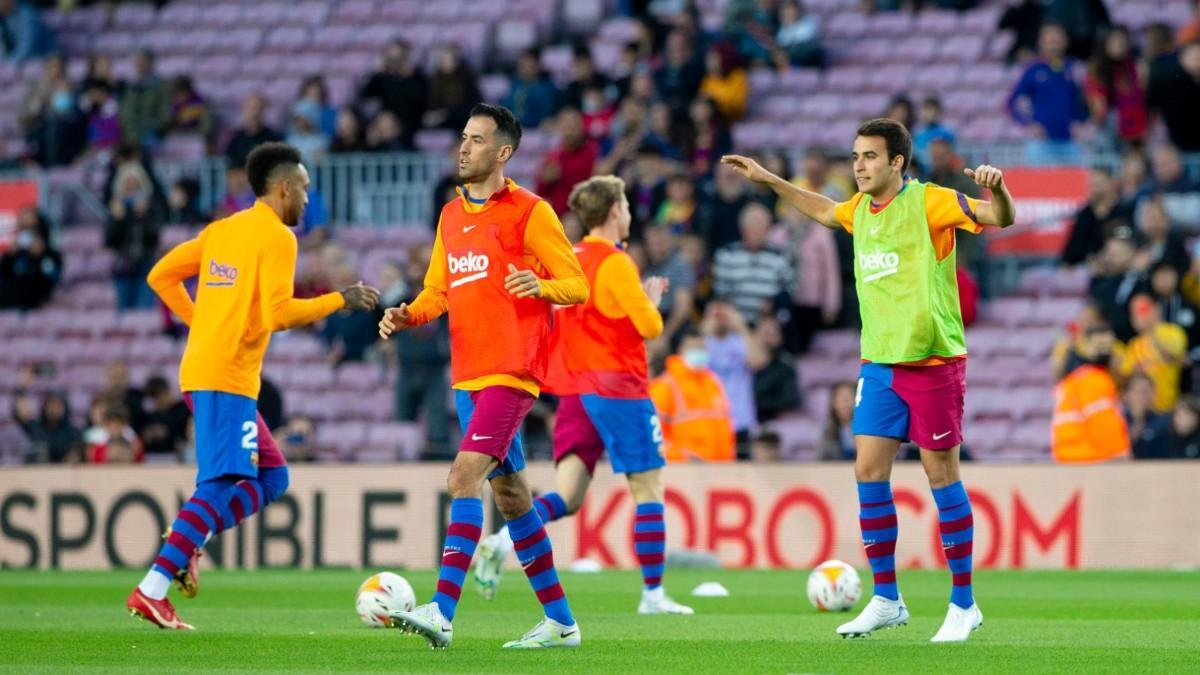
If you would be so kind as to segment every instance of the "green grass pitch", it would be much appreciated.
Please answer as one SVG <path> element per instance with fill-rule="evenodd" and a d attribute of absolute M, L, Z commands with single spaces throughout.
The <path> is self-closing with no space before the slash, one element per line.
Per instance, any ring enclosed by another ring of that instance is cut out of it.
<path fill-rule="evenodd" d="M 499 645 L 522 634 L 541 617 L 535 600 L 520 572 L 507 572 L 497 601 L 486 603 L 467 586 L 455 626 L 455 642 L 447 652 L 431 652 L 421 639 L 362 625 L 353 610 L 353 593 L 366 571 L 326 570 L 205 571 L 199 597 L 191 601 L 171 596 L 184 619 L 199 627 L 192 633 L 162 631 L 128 616 L 122 602 L 142 572 L 33 572 L 0 570 L 0 670 L 15 672 L 287 672 L 346 671 L 517 673 L 851 673 L 1200 672 L 1200 574 L 1193 572 L 979 572 L 975 587 L 986 622 L 966 645 L 928 644 L 945 614 L 949 579 L 945 572 L 902 571 L 899 582 L 913 617 L 908 626 L 852 641 L 836 637 L 834 628 L 853 614 L 820 614 L 804 598 L 805 572 L 668 570 L 667 585 L 677 599 L 695 605 L 694 617 L 640 617 L 635 614 L 640 578 L 634 571 L 561 575 L 583 634 L 582 649 L 505 653 Z M 704 580 L 718 580 L 730 590 L 729 598 L 691 598 L 690 589 Z M 431 572 L 399 571 L 415 585 L 419 603 L 428 599 L 435 579 Z"/>

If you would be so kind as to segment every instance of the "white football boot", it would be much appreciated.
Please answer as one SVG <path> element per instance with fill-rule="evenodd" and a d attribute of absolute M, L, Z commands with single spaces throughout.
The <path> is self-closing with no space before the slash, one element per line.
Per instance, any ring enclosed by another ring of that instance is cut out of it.
<path fill-rule="evenodd" d="M 473 571 L 477 589 L 481 596 L 487 600 L 492 600 L 497 592 L 503 565 L 511 549 L 506 550 L 502 543 L 500 534 L 494 533 L 482 539 L 476 551 L 475 562 Z"/>
<path fill-rule="evenodd" d="M 970 608 L 964 609 L 955 604 L 951 603 L 943 625 L 931 640 L 931 642 L 965 642 L 974 630 L 978 629 L 983 624 L 983 615 L 977 604 L 973 604 Z"/>
<path fill-rule="evenodd" d="M 538 649 L 545 648 L 578 647 L 581 643 L 581 635 L 578 625 L 566 626 L 545 616 L 536 626 L 519 639 L 508 642 L 503 645 L 503 649 Z"/>
<path fill-rule="evenodd" d="M 652 591 L 643 590 L 642 596 L 637 611 L 639 615 L 656 615 L 660 614 L 679 615 L 694 615 L 694 610 L 690 607 L 678 603 L 665 594 L 664 588 L 660 586 Z"/>
<path fill-rule="evenodd" d="M 906 625 L 909 619 L 909 613 L 903 602 L 902 597 L 895 601 L 874 595 L 856 619 L 843 624 L 837 628 L 837 633 L 845 637 L 864 637 L 879 629 L 890 628 Z"/>
<path fill-rule="evenodd" d="M 403 632 L 409 634 L 420 635 L 428 641 L 431 649 L 445 649 L 451 644 L 453 632 L 451 622 L 445 619 L 439 607 L 436 603 L 431 602 L 426 604 L 418 606 L 411 611 L 396 610 L 390 613 L 392 627 L 397 628 Z"/>

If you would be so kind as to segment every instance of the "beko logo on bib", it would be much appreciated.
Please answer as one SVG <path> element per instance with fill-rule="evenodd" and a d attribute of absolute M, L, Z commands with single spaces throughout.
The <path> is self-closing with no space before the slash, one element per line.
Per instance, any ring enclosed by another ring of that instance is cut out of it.
<path fill-rule="evenodd" d="M 465 274 L 469 275 L 452 281 L 449 287 L 454 288 L 463 284 L 485 278 L 490 265 L 490 261 L 487 255 L 479 255 L 468 251 L 466 255 L 458 256 L 448 255 L 448 267 L 451 274 Z"/>
<path fill-rule="evenodd" d="M 209 275 L 213 280 L 207 281 L 205 285 L 212 286 L 232 286 L 238 275 L 238 268 L 234 266 L 222 264 L 210 258 Z"/>
<path fill-rule="evenodd" d="M 858 258 L 858 265 L 863 272 L 873 272 L 861 280 L 864 282 L 870 282 L 897 273 L 900 262 L 898 254 L 894 252 L 875 251 L 870 253 L 859 253 Z"/>
<path fill-rule="evenodd" d="M 449 271 L 454 274 L 472 272 L 486 272 L 490 263 L 488 256 L 484 255 L 478 255 L 468 252 L 466 255 L 457 257 L 453 256 L 448 256 Z"/>

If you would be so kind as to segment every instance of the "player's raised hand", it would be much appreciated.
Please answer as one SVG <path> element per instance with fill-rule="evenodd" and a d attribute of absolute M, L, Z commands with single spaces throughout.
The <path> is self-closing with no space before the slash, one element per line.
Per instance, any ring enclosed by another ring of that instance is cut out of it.
<path fill-rule="evenodd" d="M 385 310 L 383 317 L 379 323 L 379 334 L 382 339 L 387 340 L 393 332 L 407 328 L 411 317 L 407 303 L 402 303 L 398 306 Z"/>
<path fill-rule="evenodd" d="M 979 186 L 989 189 L 998 189 L 1003 183 L 1003 177 L 1002 173 L 998 168 L 986 164 L 978 166 L 975 170 L 968 168 L 964 168 L 964 174 L 969 178 L 976 182 Z"/>
<path fill-rule="evenodd" d="M 728 165 L 737 173 L 743 177 L 754 182 L 763 183 L 768 181 L 773 175 L 753 159 L 744 156 L 731 154 L 721 157 L 721 163 Z"/>
<path fill-rule="evenodd" d="M 650 277 L 644 280 L 642 285 L 645 292 L 651 303 L 657 307 L 661 302 L 663 295 L 669 288 L 669 281 L 666 277 L 657 276 L 655 277 Z"/>
<path fill-rule="evenodd" d="M 365 286 L 361 280 L 354 285 L 346 288 L 341 291 L 341 295 L 343 296 L 346 309 L 357 310 L 372 310 L 379 304 L 380 293 L 376 288 Z"/>
<path fill-rule="evenodd" d="M 505 289 L 518 298 L 539 297 L 541 293 L 540 280 L 532 270 L 518 270 L 516 266 L 510 263 L 508 267 L 509 273 L 505 280 Z"/>

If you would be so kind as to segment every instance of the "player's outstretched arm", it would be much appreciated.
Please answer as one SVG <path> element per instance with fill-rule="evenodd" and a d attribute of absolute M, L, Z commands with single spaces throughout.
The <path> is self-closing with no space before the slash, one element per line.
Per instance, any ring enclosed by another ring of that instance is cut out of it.
<path fill-rule="evenodd" d="M 518 298 L 536 297 L 558 305 L 582 304 L 587 300 L 590 290 L 587 280 L 560 221 L 548 203 L 540 201 L 530 213 L 524 240 L 526 249 L 533 254 L 549 274 L 550 278 L 540 278 L 531 270 L 520 270 L 510 264 L 505 283 L 506 289 Z"/>
<path fill-rule="evenodd" d="M 202 235 L 184 242 L 176 246 L 154 265 L 147 277 L 147 283 L 169 308 L 174 313 L 186 324 L 190 326 L 194 310 L 194 303 L 183 284 L 184 280 L 198 275 L 203 249 Z"/>
<path fill-rule="evenodd" d="M 396 307 L 386 309 L 379 325 L 379 337 L 386 340 L 395 332 L 422 325 L 439 317 L 448 311 L 447 282 L 447 258 L 441 236 L 440 222 L 431 253 L 430 261 L 424 280 L 424 287 L 412 303 L 402 303 Z"/>
<path fill-rule="evenodd" d="M 360 282 L 346 291 L 328 293 L 313 299 L 298 299 L 293 297 L 297 243 L 295 237 L 288 234 L 271 242 L 272 253 L 264 256 L 260 268 L 259 293 L 264 325 L 272 331 L 281 331 L 312 323 L 344 308 L 357 309 L 371 309 L 378 303 L 379 290 L 363 286 Z"/>
<path fill-rule="evenodd" d="M 840 228 L 835 215 L 836 202 L 821 194 L 805 190 L 770 172 L 754 160 L 741 155 L 724 155 L 720 161 L 733 168 L 738 174 L 751 181 L 767 185 L 788 204 L 809 218 L 829 228 Z"/>
<path fill-rule="evenodd" d="M 964 174 L 973 180 L 981 187 L 989 189 L 992 194 L 992 200 L 981 202 L 976 211 L 977 222 L 984 225 L 997 226 L 1003 228 L 1013 225 L 1015 219 L 1015 206 L 1003 178 L 1003 174 L 998 168 L 984 164 L 974 169 L 964 168 Z"/>

